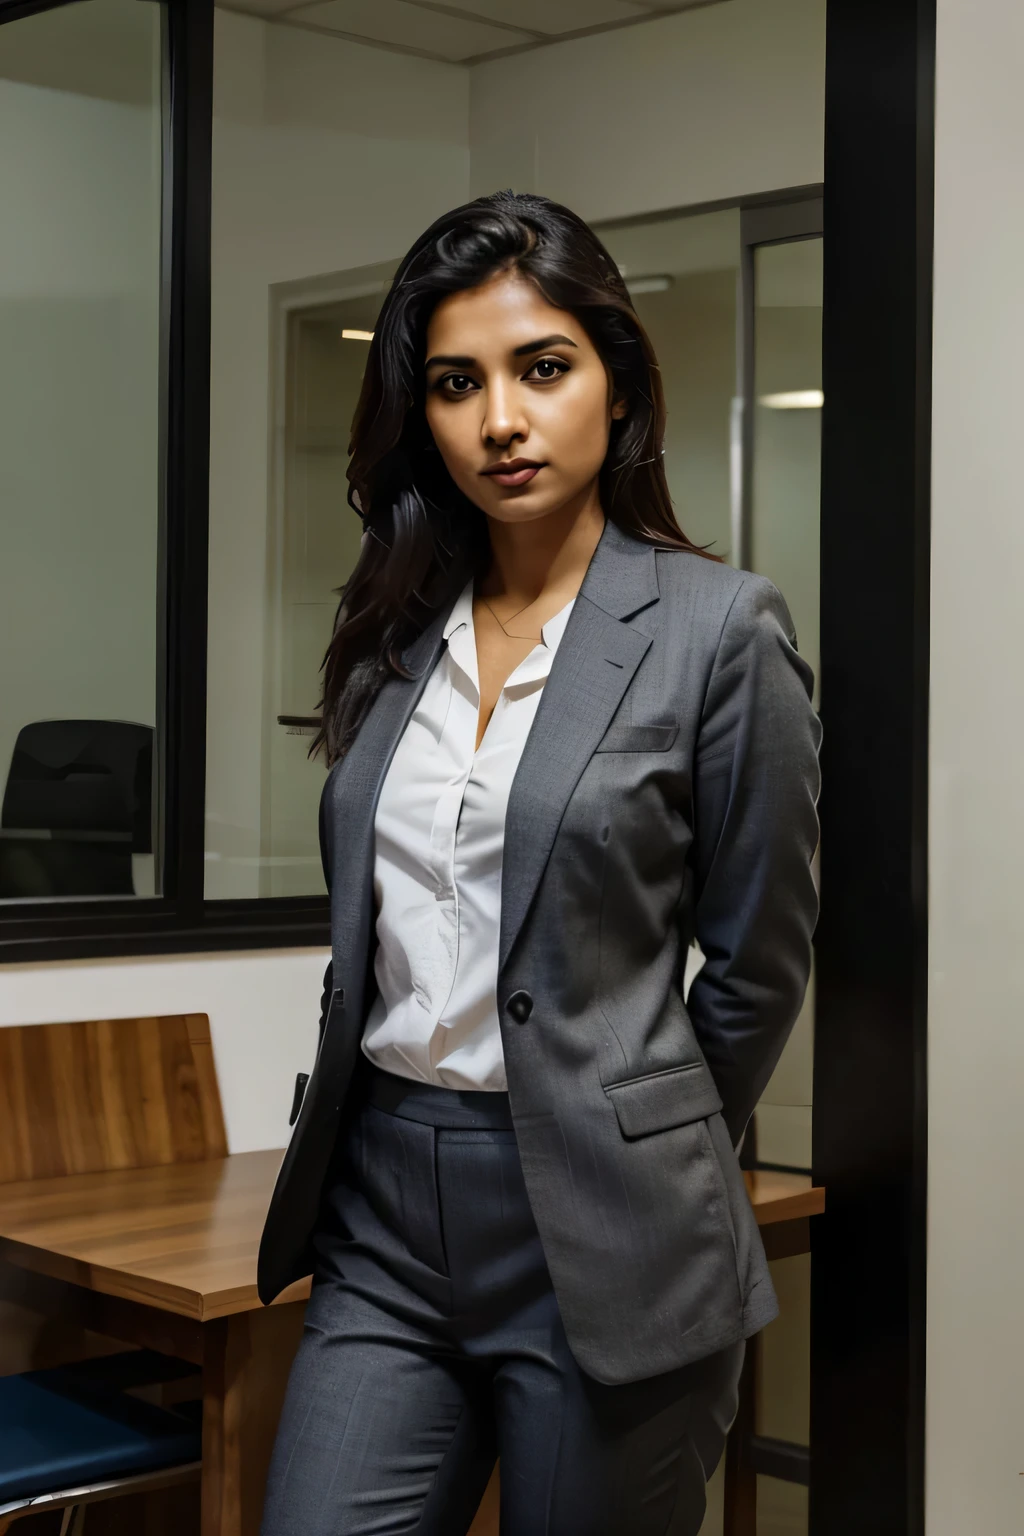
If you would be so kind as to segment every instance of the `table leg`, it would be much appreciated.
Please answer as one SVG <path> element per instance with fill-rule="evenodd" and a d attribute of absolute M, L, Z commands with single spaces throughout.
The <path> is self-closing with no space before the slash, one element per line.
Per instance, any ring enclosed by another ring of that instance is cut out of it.
<path fill-rule="evenodd" d="M 290 1366 L 301 1336 L 306 1303 L 302 1301 L 243 1312 L 204 1324 L 201 1536 L 258 1536 L 267 1471 Z"/>

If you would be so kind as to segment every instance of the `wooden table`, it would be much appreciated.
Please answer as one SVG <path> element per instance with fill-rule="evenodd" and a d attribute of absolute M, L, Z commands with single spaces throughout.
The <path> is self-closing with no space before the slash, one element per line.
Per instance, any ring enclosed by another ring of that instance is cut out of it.
<path fill-rule="evenodd" d="M 0 1296 L 124 1341 L 172 1354 L 201 1367 L 203 1382 L 202 1536 L 257 1536 L 265 1477 L 289 1367 L 300 1336 L 309 1280 L 291 1287 L 272 1307 L 262 1308 L 256 1292 L 256 1256 L 263 1223 L 282 1154 L 277 1150 L 155 1168 L 76 1175 L 0 1186 Z M 800 1175 L 758 1172 L 745 1177 L 770 1259 L 809 1251 L 809 1218 L 824 1209 L 824 1192 Z M 497 1478 L 493 1480 L 473 1529 L 477 1534 L 497 1530 Z"/>
<path fill-rule="evenodd" d="M 808 1175 L 759 1170 L 745 1172 L 744 1177 L 768 1258 L 774 1260 L 810 1252 L 809 1218 L 825 1211 L 825 1189 L 814 1185 Z"/>
<path fill-rule="evenodd" d="M 0 1186 L 0 1295 L 23 1306 L 78 1323 L 101 1334 L 174 1355 L 201 1367 L 203 1384 L 202 1536 L 257 1536 L 265 1476 L 289 1367 L 299 1340 L 309 1281 L 299 1282 L 271 1307 L 262 1308 L 255 1289 L 258 1241 L 283 1152 L 276 1150 L 154 1168 L 75 1175 Z"/>
<path fill-rule="evenodd" d="M 759 1350 L 757 1338 L 748 1345 L 741 1379 L 738 1412 L 727 1443 L 725 1471 L 723 1536 L 757 1536 L 757 1478 L 758 1470 L 795 1480 L 785 1464 L 800 1455 L 806 1463 L 806 1448 L 766 1440 L 757 1434 L 756 1409 Z M 768 1259 L 775 1260 L 805 1254 L 811 1251 L 810 1218 L 824 1212 L 826 1193 L 823 1187 L 813 1185 L 809 1176 L 761 1170 L 745 1173 L 745 1179 Z M 765 1453 L 773 1454 L 765 1465 Z"/>

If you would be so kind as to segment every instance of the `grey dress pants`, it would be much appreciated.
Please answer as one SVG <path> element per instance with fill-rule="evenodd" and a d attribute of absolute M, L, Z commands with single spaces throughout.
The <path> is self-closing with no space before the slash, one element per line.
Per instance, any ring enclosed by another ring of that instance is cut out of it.
<path fill-rule="evenodd" d="M 605 1386 L 584 1375 L 570 1353 L 523 1180 L 506 1094 L 453 1091 L 414 1083 L 366 1066 L 334 1158 L 316 1242 L 318 1261 L 303 1337 L 291 1375 L 268 1479 L 262 1536 L 465 1536 L 495 1462 L 501 1456 L 501 1536 L 697 1536 L 705 1511 L 705 1484 L 720 1457 L 736 1407 L 742 1344 L 680 1370 L 627 1385 Z"/>

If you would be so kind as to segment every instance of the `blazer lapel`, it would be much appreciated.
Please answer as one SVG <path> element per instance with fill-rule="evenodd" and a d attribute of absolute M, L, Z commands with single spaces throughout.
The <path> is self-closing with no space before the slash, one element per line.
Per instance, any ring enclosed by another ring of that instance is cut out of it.
<path fill-rule="evenodd" d="M 568 800 L 650 645 L 651 637 L 622 621 L 659 599 L 654 547 L 630 538 L 608 521 L 593 557 L 554 659 L 511 789 L 505 823 L 498 975 L 505 966 L 541 878 Z"/>

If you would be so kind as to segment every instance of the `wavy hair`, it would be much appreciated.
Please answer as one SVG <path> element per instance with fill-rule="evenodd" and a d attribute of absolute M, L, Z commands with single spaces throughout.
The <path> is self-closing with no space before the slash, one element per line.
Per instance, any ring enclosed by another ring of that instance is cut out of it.
<path fill-rule="evenodd" d="M 571 210 L 542 196 L 502 191 L 473 201 L 444 215 L 428 228 L 405 256 L 386 296 L 376 324 L 352 429 L 348 502 L 363 520 L 366 536 L 350 579 L 345 583 L 324 665 L 321 726 L 311 751 L 325 750 L 329 764 L 344 755 L 379 690 L 390 675 L 407 676 L 400 654 L 470 577 L 484 574 L 490 548 L 486 517 L 454 484 L 432 442 L 424 414 L 426 329 L 435 306 L 446 296 L 480 285 L 501 271 L 515 271 L 533 283 L 550 304 L 576 316 L 609 370 L 615 398 L 626 400 L 626 416 L 614 421 L 598 487 L 604 514 L 633 538 L 717 560 L 686 537 L 675 517 L 663 464 L 665 408 L 657 360 L 617 267 L 596 234 Z"/>

